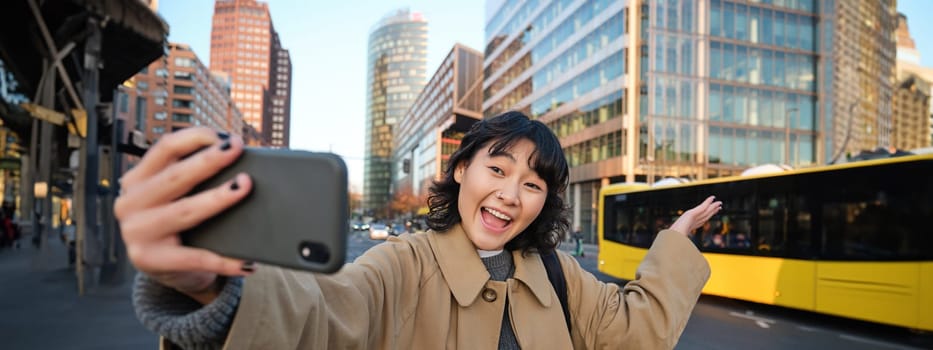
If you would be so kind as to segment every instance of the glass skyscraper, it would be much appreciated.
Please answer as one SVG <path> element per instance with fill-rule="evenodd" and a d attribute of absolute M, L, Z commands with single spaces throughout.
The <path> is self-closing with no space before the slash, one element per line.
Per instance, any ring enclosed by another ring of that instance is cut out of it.
<path fill-rule="evenodd" d="M 393 128 L 406 113 L 423 88 L 426 78 L 427 44 L 427 22 L 419 12 L 411 12 L 407 9 L 399 9 L 384 16 L 372 29 L 369 37 L 367 71 L 367 99 L 364 174 L 363 205 L 368 214 L 377 214 L 387 206 L 390 198 L 392 144 L 393 146 Z"/>
<path fill-rule="evenodd" d="M 547 124 L 558 135 L 571 166 L 571 185 L 566 196 L 573 209 L 573 218 L 591 238 L 595 232 L 597 191 L 605 184 L 626 181 L 652 182 L 665 176 L 699 179 L 737 174 L 751 166 L 774 163 L 801 167 L 824 163 L 841 146 L 847 123 L 833 122 L 851 96 L 870 95 L 875 97 L 857 112 L 878 120 L 874 125 L 883 125 L 885 118 L 885 79 L 889 79 L 883 66 L 887 56 L 872 54 L 872 50 L 888 51 L 884 37 L 893 4 L 823 0 L 667 0 L 661 1 L 503 0 L 487 5 L 486 44 L 484 67 L 484 117 L 489 117 L 507 110 L 519 110 Z M 837 66 L 839 51 L 851 56 L 843 63 L 864 62 L 855 70 L 858 79 Z M 842 31 L 860 40 L 842 40 Z M 859 132 L 848 135 L 861 141 Z"/>

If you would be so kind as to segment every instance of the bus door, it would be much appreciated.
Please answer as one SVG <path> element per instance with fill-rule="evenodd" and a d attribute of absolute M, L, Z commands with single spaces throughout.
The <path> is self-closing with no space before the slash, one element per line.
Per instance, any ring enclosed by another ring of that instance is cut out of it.
<path fill-rule="evenodd" d="M 811 211 L 808 204 L 810 196 L 796 177 L 785 176 L 763 179 L 758 183 L 756 207 L 755 234 L 753 238 L 753 248 L 756 255 L 779 258 L 777 268 L 773 270 L 774 304 L 805 309 L 812 309 L 815 302 L 815 283 L 816 265 L 813 260 L 806 258 L 812 246 L 812 239 Z"/>

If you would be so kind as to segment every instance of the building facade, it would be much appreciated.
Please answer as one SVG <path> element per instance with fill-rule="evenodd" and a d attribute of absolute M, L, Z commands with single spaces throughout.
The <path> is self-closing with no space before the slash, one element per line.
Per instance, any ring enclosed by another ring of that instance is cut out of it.
<path fill-rule="evenodd" d="M 427 22 L 419 12 L 412 12 L 407 9 L 399 9 L 388 14 L 375 24 L 370 32 L 368 43 L 366 117 L 363 204 L 365 214 L 374 215 L 385 209 L 390 199 L 390 191 L 393 167 L 392 163 L 393 129 L 408 110 L 424 86 L 426 74 L 427 46 Z"/>
<path fill-rule="evenodd" d="M 832 74 L 831 87 L 832 91 L 824 101 L 832 104 L 831 113 L 823 113 L 823 124 L 826 131 L 825 148 L 827 163 L 833 163 L 848 154 L 856 154 L 860 151 L 892 146 L 893 114 L 892 100 L 894 96 L 896 56 L 896 31 L 898 24 L 895 0 L 866 1 L 819 0 L 821 28 L 820 37 L 824 60 L 822 62 L 824 74 Z"/>
<path fill-rule="evenodd" d="M 918 65 L 920 64 L 920 54 L 910 33 L 908 23 L 908 18 L 903 13 L 898 13 L 898 24 L 896 32 L 896 56 L 898 62 L 906 62 Z"/>
<path fill-rule="evenodd" d="M 920 66 L 920 54 L 909 31 L 908 18 L 902 14 L 898 14 L 897 43 L 897 89 L 894 109 L 895 119 L 894 131 L 895 135 L 894 147 L 908 150 L 933 147 L 933 68 Z M 923 109 L 924 102 L 928 109 Z M 914 140 L 920 144 L 915 146 Z M 917 135 L 923 132 L 927 135 Z M 923 96 L 926 96 L 925 102 Z"/>
<path fill-rule="evenodd" d="M 126 82 L 119 89 L 115 103 L 117 117 L 126 120 L 126 130 L 138 130 L 144 137 L 147 142 L 153 143 L 166 134 L 187 127 L 200 125 L 245 136 L 243 117 L 230 97 L 230 82 L 223 74 L 212 74 L 187 44 L 169 43 L 167 55 L 155 61 Z"/>
<path fill-rule="evenodd" d="M 892 145 L 895 149 L 910 150 L 931 147 L 930 118 L 930 82 L 914 74 L 899 70 L 898 81 L 894 98 L 894 107 Z"/>
<path fill-rule="evenodd" d="M 437 69 L 404 117 L 400 119 L 394 131 L 392 165 L 393 181 L 392 192 L 412 194 L 416 199 L 426 199 L 432 181 L 439 180 L 447 166 L 450 156 L 459 146 L 462 137 L 476 121 L 482 119 L 482 53 L 476 50 L 457 43 Z"/>
<path fill-rule="evenodd" d="M 287 51 L 282 45 L 274 28 L 267 3 L 254 0 L 216 0 L 212 22 L 210 66 L 212 70 L 228 74 L 231 79 L 231 96 L 243 114 L 244 120 L 264 136 L 264 144 L 272 144 L 274 138 L 277 147 L 288 147 L 288 128 L 290 116 L 291 62 Z"/>
<path fill-rule="evenodd" d="M 273 40 L 270 79 L 267 90 L 269 103 L 264 111 L 266 115 L 263 119 L 263 129 L 264 138 L 268 140 L 271 147 L 288 148 L 290 144 L 289 139 L 290 113 L 290 97 L 292 77 L 292 66 L 289 51 L 282 46 L 278 35 L 273 29 Z"/>
<path fill-rule="evenodd" d="M 559 137 L 571 167 L 571 185 L 567 193 L 575 224 L 594 239 L 598 189 L 611 182 L 652 182 L 664 176 L 699 179 L 737 174 L 751 166 L 776 162 L 802 167 L 825 163 L 844 145 L 846 123 L 834 122 L 834 116 L 858 95 L 873 95 L 873 100 L 863 101 L 857 113 L 848 149 L 884 141 L 878 128 L 890 130 L 892 73 L 884 69 L 888 51 L 893 60 L 893 2 L 869 3 L 826 0 L 776 0 L 770 1 L 710 0 L 634 1 L 582 0 L 530 1 L 502 0 L 487 13 L 483 113 L 487 118 L 508 110 L 519 110 L 548 125 Z M 867 141 L 866 125 L 873 125 L 876 141 Z M 862 69 L 841 69 L 861 61 Z M 840 35 L 857 35 L 858 41 L 846 40 Z M 871 56 L 870 50 L 884 51 L 882 57 Z M 852 24 L 871 22 L 870 29 Z M 845 61 L 838 57 L 840 51 L 847 51 Z"/>

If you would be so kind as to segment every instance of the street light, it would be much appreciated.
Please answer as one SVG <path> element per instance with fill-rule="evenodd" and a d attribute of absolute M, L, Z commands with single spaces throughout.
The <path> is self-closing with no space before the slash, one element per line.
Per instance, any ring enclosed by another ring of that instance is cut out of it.
<path fill-rule="evenodd" d="M 851 130 L 853 123 L 854 118 L 855 120 L 854 111 L 855 107 L 857 107 L 859 102 L 858 97 L 856 97 L 856 100 L 851 103 L 849 107 L 847 123 L 845 136 L 842 145 L 837 152 L 832 158 L 829 164 L 835 164 L 839 157 L 845 152 L 846 148 L 851 136 Z M 856 66 L 856 73 L 865 73 L 865 70 L 860 66 Z M 858 86 L 861 88 L 861 85 Z"/>
<path fill-rule="evenodd" d="M 797 107 L 793 107 L 785 110 L 785 121 L 784 119 L 785 133 L 785 165 L 790 165 L 790 121 L 789 117 L 791 113 L 799 111 Z"/>
<path fill-rule="evenodd" d="M 829 163 L 830 164 L 835 164 L 839 157 L 844 153 L 851 136 L 851 130 L 853 123 L 854 116 L 853 113 L 855 108 L 858 104 L 858 99 L 850 104 L 848 115 L 846 131 L 842 146 L 838 150 Z"/>

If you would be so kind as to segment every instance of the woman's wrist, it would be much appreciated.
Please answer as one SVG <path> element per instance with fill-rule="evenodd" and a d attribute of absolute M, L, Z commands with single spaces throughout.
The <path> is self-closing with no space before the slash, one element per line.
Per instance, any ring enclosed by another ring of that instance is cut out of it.
<path fill-rule="evenodd" d="M 227 281 L 227 277 L 218 276 L 208 287 L 198 291 L 179 291 L 182 293 L 197 301 L 203 305 L 209 304 L 215 300 L 219 296 Z"/>

